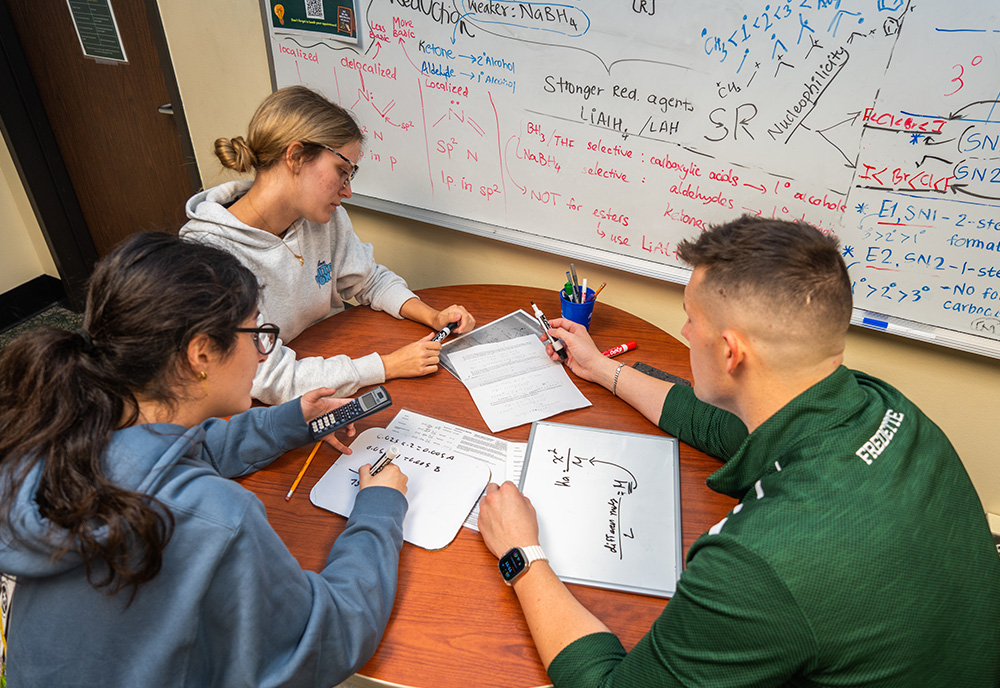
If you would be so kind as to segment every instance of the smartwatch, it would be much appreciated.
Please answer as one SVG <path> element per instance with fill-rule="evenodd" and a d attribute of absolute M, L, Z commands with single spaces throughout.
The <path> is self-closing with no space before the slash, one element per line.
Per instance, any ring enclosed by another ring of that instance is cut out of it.
<path fill-rule="evenodd" d="M 518 547 L 512 548 L 501 557 L 498 564 L 499 571 L 505 583 L 510 587 L 530 566 L 534 561 L 547 561 L 548 559 L 540 545 L 535 545 L 522 548 Z"/>

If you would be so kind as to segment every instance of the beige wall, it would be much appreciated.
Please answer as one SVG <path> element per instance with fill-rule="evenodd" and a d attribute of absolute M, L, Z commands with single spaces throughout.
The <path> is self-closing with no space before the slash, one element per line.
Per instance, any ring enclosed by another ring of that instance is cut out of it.
<path fill-rule="evenodd" d="M 0 155 L 0 241 L 4 249 L 0 253 L 0 294 L 8 291 L 43 274 L 59 277 L 9 152 L 5 145 Z"/>
<path fill-rule="evenodd" d="M 205 3 L 201 0 L 160 0 L 161 12 L 202 175 L 207 186 L 218 182 L 219 166 L 210 152 L 215 137 L 242 134 L 257 103 L 271 88 L 258 0 L 231 0 L 227 3 Z M 987 510 L 1000 514 L 1000 465 L 995 452 L 1000 443 L 1000 361 L 857 329 L 849 336 L 847 364 L 883 378 L 901 389 L 944 429 L 961 455 Z M 516 284 L 550 288 L 566 270 L 565 258 L 354 207 L 350 213 L 359 236 L 375 245 L 378 260 L 406 278 L 413 288 L 468 283 Z M 678 337 L 683 323 L 680 286 L 577 261 L 577 269 L 586 273 L 592 283 L 609 282 L 600 301 L 628 310 Z"/>

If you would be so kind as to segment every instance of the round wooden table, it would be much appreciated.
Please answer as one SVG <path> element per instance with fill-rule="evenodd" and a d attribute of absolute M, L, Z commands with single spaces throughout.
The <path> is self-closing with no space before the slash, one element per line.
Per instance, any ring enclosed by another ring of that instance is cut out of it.
<path fill-rule="evenodd" d="M 499 577 L 496 558 L 486 549 L 478 532 L 463 527 L 454 541 L 445 549 L 431 552 L 405 543 L 401 552 L 398 590 L 394 610 L 380 646 L 359 675 L 397 684 L 425 688 L 505 688 L 549 685 L 515 596 Z M 335 539 L 344 528 L 346 519 L 310 504 L 309 491 L 340 454 L 324 444 L 289 502 L 283 499 L 312 447 L 308 445 L 289 452 L 265 469 L 240 480 L 266 505 L 270 523 L 305 569 L 320 571 Z M 375 351 L 386 354 L 429 333 L 426 327 L 360 306 L 313 325 L 290 344 L 299 357 L 344 354 L 356 358 Z M 356 423 L 358 433 L 369 427 L 385 427 L 397 410 L 404 408 L 485 433 L 490 433 L 464 385 L 443 369 L 429 376 L 387 382 L 394 407 Z M 630 365 L 637 360 L 690 380 L 688 349 L 666 332 L 620 309 L 598 302 L 589 331 L 601 350 L 635 339 L 639 348 L 616 358 Z M 439 309 L 455 303 L 464 305 L 482 325 L 521 308 L 530 314 L 532 299 L 552 319 L 559 316 L 559 293 L 535 288 L 492 285 L 465 285 L 418 290 L 421 299 Z M 724 517 L 736 501 L 707 489 L 705 479 L 720 466 L 720 462 L 680 442 L 681 516 L 684 554 L 696 538 Z M 570 584 L 573 594 L 631 648 L 646 632 L 665 606 L 663 599 Z M 603 388 L 569 375 L 593 405 L 550 418 L 556 422 L 652 434 L 663 434 L 655 425 Z M 496 434 L 507 440 L 527 442 L 530 426 L 526 424 Z"/>

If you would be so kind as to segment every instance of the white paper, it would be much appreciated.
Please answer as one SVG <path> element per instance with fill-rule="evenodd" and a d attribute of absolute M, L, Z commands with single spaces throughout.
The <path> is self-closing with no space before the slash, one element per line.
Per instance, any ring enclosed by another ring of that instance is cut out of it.
<path fill-rule="evenodd" d="M 475 460 L 451 450 L 449 446 L 430 445 L 418 439 L 408 440 L 381 428 L 369 428 L 357 436 L 351 444 L 353 454 L 341 456 L 313 487 L 309 497 L 313 504 L 344 516 L 350 516 L 359 490 L 358 470 L 366 463 L 374 464 L 392 445 L 399 445 L 402 454 L 393 462 L 408 478 L 406 497 L 409 507 L 403 522 L 403 537 L 407 542 L 431 550 L 443 548 L 451 542 L 473 508 L 478 505 L 479 498 L 491 478 L 491 470 L 485 462 Z"/>
<path fill-rule="evenodd" d="M 443 344 L 440 354 L 440 365 L 457 378 L 461 379 L 451 361 L 451 356 L 455 353 L 485 344 L 503 342 L 530 334 L 541 334 L 541 329 L 538 321 L 520 309 L 487 324 L 479 326 L 471 332 L 452 338 Z"/>
<path fill-rule="evenodd" d="M 469 390 L 485 422 L 493 433 L 526 423 L 547 418 L 561 412 L 591 405 L 570 379 L 563 366 L 549 359 L 544 345 L 537 336 L 527 335 L 502 342 L 482 344 L 474 348 L 453 352 L 451 359 L 459 377 Z"/>
<path fill-rule="evenodd" d="M 491 480 L 499 484 L 508 479 L 518 485 L 525 455 L 527 444 L 505 440 L 403 409 L 399 412 L 385 430 L 387 436 L 395 440 L 414 443 L 440 451 L 447 449 L 450 454 L 473 459 L 487 465 L 491 473 Z M 475 505 L 464 522 L 465 526 L 478 531 L 478 497 Z"/>

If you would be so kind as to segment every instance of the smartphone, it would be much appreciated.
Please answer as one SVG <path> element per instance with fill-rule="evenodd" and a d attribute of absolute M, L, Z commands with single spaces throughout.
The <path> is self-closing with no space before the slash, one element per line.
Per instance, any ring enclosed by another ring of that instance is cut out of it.
<path fill-rule="evenodd" d="M 348 403 L 309 422 L 310 428 L 313 438 L 317 440 L 330 433 L 362 418 L 387 408 L 393 404 L 387 391 L 383 386 L 379 386 Z"/>

